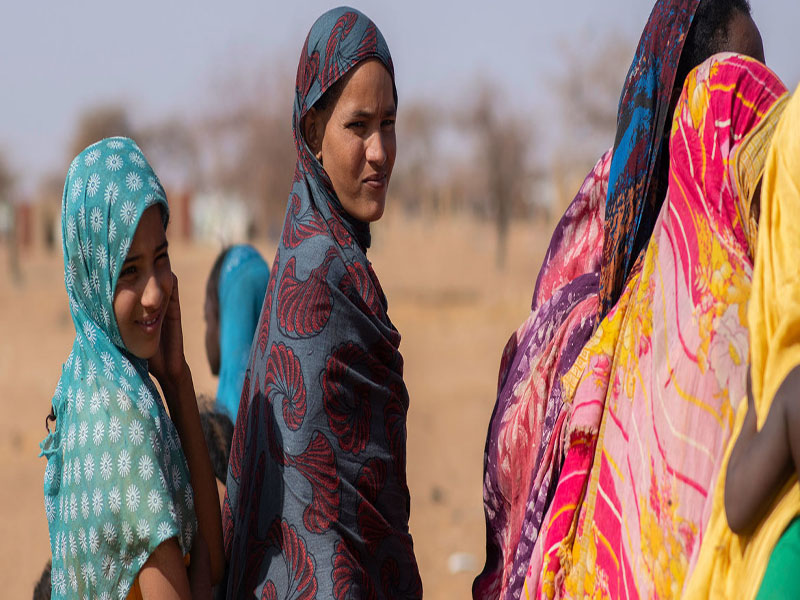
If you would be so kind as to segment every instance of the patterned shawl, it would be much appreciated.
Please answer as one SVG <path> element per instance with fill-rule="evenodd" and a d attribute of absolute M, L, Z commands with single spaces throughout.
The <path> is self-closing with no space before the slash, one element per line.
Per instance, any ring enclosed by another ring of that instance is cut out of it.
<path fill-rule="evenodd" d="M 618 300 L 637 255 L 648 241 L 662 202 L 658 177 L 667 122 L 672 116 L 668 112 L 681 51 L 700 0 L 657 0 L 641 38 L 624 86 L 619 107 L 616 138 L 609 178 L 605 220 L 605 233 L 600 288 L 600 318 L 604 317 Z"/>
<path fill-rule="evenodd" d="M 256 249 L 248 245 L 235 245 L 228 249 L 221 267 L 218 284 L 219 330 L 220 366 L 218 387 L 216 401 L 217 409 L 225 413 L 235 422 L 251 346 L 260 316 L 269 277 L 269 268 Z"/>
<path fill-rule="evenodd" d="M 52 560 L 52 598 L 80 597 L 125 598 L 143 564 L 160 543 L 176 536 L 185 555 L 190 550 L 197 527 L 187 465 L 175 429 L 148 374 L 148 363 L 131 355 L 124 347 L 114 314 L 113 297 L 119 275 L 142 214 L 155 203 L 162 207 L 165 228 L 169 216 L 164 190 L 136 144 L 127 138 L 111 138 L 89 146 L 71 162 L 62 197 L 62 232 L 66 290 L 77 335 L 51 402 L 56 419 L 55 429 L 42 443 L 42 454 L 47 457 L 44 485 L 45 510 L 49 525 Z"/>
<path fill-rule="evenodd" d="M 748 306 L 748 325 L 751 343 L 750 353 L 753 394 L 759 427 L 763 427 L 776 393 L 788 374 L 800 363 L 798 286 L 797 263 L 800 247 L 799 214 L 800 206 L 800 93 L 795 91 L 782 116 L 772 139 L 764 168 L 751 299 Z M 713 512 L 699 556 L 696 569 L 687 587 L 686 598 L 708 598 L 735 597 L 747 600 L 755 597 L 776 544 L 789 524 L 800 512 L 800 488 L 795 474 L 788 479 L 757 527 L 749 536 L 737 536 L 728 527 L 724 504 L 725 475 L 729 458 L 747 413 L 747 402 L 742 402 L 737 413 L 735 435 L 731 438 L 715 492 Z M 764 143 L 752 149 L 743 143 L 734 160 L 743 163 L 742 171 L 753 173 L 745 181 L 757 181 L 761 171 L 757 168 L 745 168 L 755 152 L 764 152 Z M 772 134 L 770 126 L 761 135 Z"/>
<path fill-rule="evenodd" d="M 365 253 L 369 243 L 369 224 L 355 221 L 343 209 L 321 164 L 317 161 L 302 138 L 301 119 L 327 88 L 363 60 L 377 58 L 394 78 L 388 46 L 372 21 L 352 8 L 336 8 L 322 15 L 314 24 L 303 47 L 297 75 L 293 122 L 298 158 L 286 218 L 244 384 L 234 436 L 228 478 L 228 494 L 223 513 L 226 549 L 230 557 L 229 598 L 258 597 L 328 598 L 421 597 L 422 590 L 408 525 L 410 502 L 405 473 L 407 391 L 403 381 L 400 336 L 388 317 L 386 298 Z"/>
<path fill-rule="evenodd" d="M 741 194 L 732 158 L 750 135 L 758 135 L 760 144 L 770 141 L 759 124 L 776 121 L 786 89 L 776 76 L 756 60 L 724 53 L 705 62 L 688 76 L 672 127 L 670 187 L 649 245 L 635 267 L 617 306 L 610 312 L 563 381 L 573 404 L 565 437 L 567 452 L 559 482 L 528 571 L 526 593 L 547 597 L 583 597 L 584 591 L 598 598 L 679 597 L 695 563 L 712 506 L 712 494 L 733 425 L 735 411 L 745 391 L 748 345 L 745 316 L 752 272 L 749 197 Z M 763 160 L 764 153 L 752 152 L 752 161 Z"/>

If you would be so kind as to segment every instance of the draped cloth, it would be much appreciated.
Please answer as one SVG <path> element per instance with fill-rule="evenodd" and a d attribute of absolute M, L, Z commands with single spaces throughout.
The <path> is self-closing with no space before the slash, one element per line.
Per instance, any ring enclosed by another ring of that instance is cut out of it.
<path fill-rule="evenodd" d="M 538 278 L 530 315 L 505 347 L 500 371 L 497 400 L 488 431 L 484 462 L 484 502 L 487 534 L 486 565 L 472 587 L 474 598 L 519 598 L 532 552 L 557 481 L 563 455 L 558 450 L 566 417 L 561 380 L 609 308 L 609 290 L 629 271 L 617 257 L 620 249 L 632 253 L 637 235 L 649 234 L 658 211 L 656 191 L 666 189 L 659 166 L 670 101 L 683 44 L 698 4 L 697 0 L 657 0 L 644 29 L 620 99 L 616 145 L 597 164 L 555 230 Z"/>
<path fill-rule="evenodd" d="M 688 75 L 671 129 L 669 190 L 644 255 L 636 262 L 620 300 L 603 321 L 563 381 L 570 412 L 565 432 L 566 454 L 558 485 L 528 571 L 525 594 L 538 597 L 582 597 L 590 592 L 596 598 L 679 597 L 695 563 L 712 506 L 712 494 L 733 425 L 734 413 L 745 392 L 748 346 L 746 315 L 752 272 L 749 194 L 741 194 L 734 156 L 751 135 L 768 144 L 769 136 L 760 134 L 764 122 L 774 122 L 786 90 L 778 78 L 757 60 L 723 53 L 711 58 Z M 752 152 L 750 164 L 756 159 L 764 153 Z"/>
<path fill-rule="evenodd" d="M 750 336 L 751 375 L 758 427 L 763 426 L 776 393 L 786 377 L 800 362 L 800 301 L 797 260 L 800 255 L 800 225 L 797 219 L 800 208 L 800 95 L 796 91 L 787 105 L 774 134 L 764 167 L 760 214 L 751 297 L 747 313 Z M 687 598 L 755 598 L 772 552 L 787 526 L 800 512 L 800 491 L 795 473 L 786 483 L 755 530 L 747 536 L 737 536 L 728 528 L 724 505 L 724 486 L 727 463 L 747 412 L 747 403 L 743 401 L 737 413 L 736 434 L 730 440 L 714 496 L 713 512 Z M 739 151 L 740 161 L 747 160 L 749 153 Z"/>
<path fill-rule="evenodd" d="M 496 598 L 519 593 L 532 548 L 558 472 L 558 450 L 552 446 L 559 438 L 558 431 L 563 421 L 560 378 L 569 368 L 594 328 L 597 312 L 598 274 L 602 249 L 603 217 L 608 171 L 611 155 L 609 150 L 600 160 L 584 182 L 579 192 L 555 229 L 536 284 L 530 316 L 511 337 L 504 350 L 499 375 L 497 402 L 490 422 L 484 458 L 484 498 L 487 538 L 487 560 L 483 571 L 475 580 L 473 592 L 474 598 Z"/>
<path fill-rule="evenodd" d="M 260 316 L 269 277 L 269 268 L 257 250 L 249 245 L 242 244 L 229 247 L 221 266 L 218 284 L 219 330 L 220 366 L 218 387 L 216 400 L 218 409 L 225 413 L 235 422 L 251 346 Z"/>
<path fill-rule="evenodd" d="M 148 373 L 148 363 L 129 353 L 122 340 L 113 309 L 114 290 L 143 212 L 154 204 L 161 208 L 165 228 L 169 217 L 164 190 L 137 145 L 128 138 L 107 138 L 88 147 L 72 161 L 64 187 L 61 212 L 65 283 L 76 336 L 51 402 L 57 425 L 40 446 L 47 461 L 44 480 L 44 504 L 49 527 L 52 558 L 52 598 L 99 597 L 126 598 L 137 574 L 155 548 L 164 541 L 175 537 L 185 555 L 191 549 L 197 526 L 187 463 L 173 424 Z"/>
<path fill-rule="evenodd" d="M 660 209 L 664 191 L 659 180 L 662 161 L 666 159 L 662 142 L 668 131 L 669 107 L 683 45 L 700 0 L 657 0 L 638 46 L 625 83 L 619 106 L 616 136 L 609 178 L 606 208 L 604 244 L 600 286 L 600 319 L 616 304 L 637 256 L 648 241 Z"/>
<path fill-rule="evenodd" d="M 366 255 L 370 227 L 345 213 L 322 166 L 302 138 L 301 119 L 329 87 L 364 60 L 378 59 L 395 80 L 387 44 L 373 22 L 355 9 L 343 7 L 326 12 L 313 25 L 302 51 L 297 74 L 293 121 L 298 159 L 283 229 L 245 379 L 233 440 L 223 515 L 226 551 L 230 557 L 228 597 L 365 598 L 420 598 L 422 589 L 408 526 L 410 503 L 405 471 L 407 392 L 402 375 L 403 360 L 399 352 L 400 335 L 388 317 L 386 297 Z"/>

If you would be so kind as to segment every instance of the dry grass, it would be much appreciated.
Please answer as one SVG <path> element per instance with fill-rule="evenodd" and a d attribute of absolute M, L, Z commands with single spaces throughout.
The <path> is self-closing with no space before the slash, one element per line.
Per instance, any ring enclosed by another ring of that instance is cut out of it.
<path fill-rule="evenodd" d="M 495 237 L 490 225 L 469 220 L 409 221 L 389 215 L 373 231 L 373 247 L 369 254 L 389 300 L 391 317 L 402 334 L 406 378 L 411 398 L 408 426 L 408 476 L 412 499 L 411 527 L 427 599 L 467 598 L 475 572 L 449 573 L 448 558 L 454 552 L 470 552 L 481 566 L 484 559 L 484 525 L 481 492 L 481 475 L 486 429 L 494 402 L 499 358 L 508 336 L 527 315 L 534 282 L 550 233 L 550 227 L 528 223 L 512 227 L 508 264 L 502 273 L 494 269 Z M 0 587 L 5 598 L 28 598 L 50 552 L 42 498 L 43 459 L 37 458 L 50 398 L 74 334 L 66 303 L 60 255 L 35 254 L 23 258 L 24 282 L 13 287 L 7 274 L 5 248 L 0 247 L 0 340 L 0 462 L 4 485 L 0 486 Z M 186 350 L 198 393 L 213 393 L 216 385 L 204 357 L 202 308 L 205 279 L 217 251 L 212 247 L 172 243 L 173 267 L 180 279 Z M 274 242 L 257 244 L 271 265 Z"/>

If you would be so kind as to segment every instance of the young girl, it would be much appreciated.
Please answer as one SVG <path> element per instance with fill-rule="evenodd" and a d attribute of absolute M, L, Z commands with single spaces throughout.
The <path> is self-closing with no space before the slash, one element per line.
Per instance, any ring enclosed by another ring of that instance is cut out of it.
<path fill-rule="evenodd" d="M 71 162 L 62 197 L 62 231 L 66 290 L 77 335 L 53 397 L 50 420 L 56 424 L 42 444 L 42 454 L 47 457 L 44 491 L 52 554 L 52 598 L 76 597 L 123 598 L 183 598 L 207 596 L 223 569 L 220 515 L 215 483 L 200 424 L 191 375 L 184 357 L 177 280 L 170 267 L 165 231 L 169 213 L 164 190 L 136 144 L 127 138 L 111 138 L 89 146 Z M 149 374 L 154 375 L 163 390 L 169 415 Z"/>

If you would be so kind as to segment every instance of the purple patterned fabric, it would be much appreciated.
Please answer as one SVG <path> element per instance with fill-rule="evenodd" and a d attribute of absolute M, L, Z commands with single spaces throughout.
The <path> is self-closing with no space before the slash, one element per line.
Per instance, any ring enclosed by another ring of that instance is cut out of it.
<path fill-rule="evenodd" d="M 276 255 L 242 393 L 230 459 L 227 497 L 223 512 L 226 551 L 230 556 L 228 598 L 420 598 L 422 589 L 408 526 L 410 501 L 405 472 L 407 392 L 402 376 L 403 360 L 399 352 L 400 336 L 388 317 L 386 299 L 365 252 L 369 245 L 369 226 L 350 217 L 341 206 L 322 164 L 313 156 L 302 136 L 301 119 L 324 92 L 358 63 L 377 58 L 395 78 L 388 47 L 374 23 L 358 11 L 344 7 L 325 12 L 312 27 L 301 54 L 297 76 L 293 123 L 298 158 L 281 241 Z"/>

